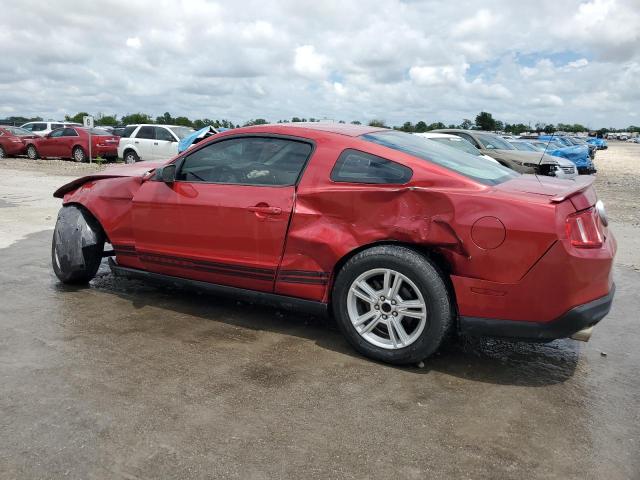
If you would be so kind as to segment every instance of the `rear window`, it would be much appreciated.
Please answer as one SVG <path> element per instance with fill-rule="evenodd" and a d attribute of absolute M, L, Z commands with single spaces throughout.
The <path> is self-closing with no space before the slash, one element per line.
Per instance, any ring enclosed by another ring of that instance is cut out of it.
<path fill-rule="evenodd" d="M 465 176 L 485 185 L 493 185 L 498 184 L 520 175 L 516 172 L 484 158 L 471 155 L 434 142 L 427 142 L 420 138 L 407 133 L 392 131 L 364 134 L 360 138 L 413 156 L 441 166 Z"/>
<path fill-rule="evenodd" d="M 331 180 L 338 182 L 360 183 L 377 184 L 403 184 L 409 181 L 413 173 L 411 169 L 407 167 L 381 157 L 356 150 L 350 149 L 346 149 L 339 157 L 331 173 Z"/>
<path fill-rule="evenodd" d="M 32 135 L 32 132 L 23 128 L 17 127 L 2 127 L 11 134 L 14 135 L 19 136 Z"/>
<path fill-rule="evenodd" d="M 465 152 L 476 156 L 480 156 L 483 154 L 481 152 L 465 139 L 458 137 L 435 137 L 431 138 L 427 137 L 423 137 L 430 140 Z"/>
<path fill-rule="evenodd" d="M 155 127 L 151 126 L 144 126 L 140 128 L 136 135 L 136 138 L 143 139 L 154 139 L 154 141 L 156 137 L 155 134 Z"/>
<path fill-rule="evenodd" d="M 31 130 L 35 132 L 36 131 L 43 131 L 47 129 L 47 124 L 45 123 L 33 123 L 32 126 Z"/>
<path fill-rule="evenodd" d="M 99 136 L 109 136 L 113 135 L 108 131 L 100 128 L 91 128 L 93 129 L 89 129 L 89 132 L 92 134 L 90 135 Z"/>
<path fill-rule="evenodd" d="M 487 134 L 476 134 L 476 138 L 478 139 L 485 149 L 493 149 L 512 150 L 516 149 L 512 145 L 505 140 L 495 135 Z"/>

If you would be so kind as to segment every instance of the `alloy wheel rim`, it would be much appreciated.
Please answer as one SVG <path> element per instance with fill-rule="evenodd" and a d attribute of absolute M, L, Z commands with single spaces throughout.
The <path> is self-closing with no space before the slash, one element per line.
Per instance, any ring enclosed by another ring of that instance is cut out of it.
<path fill-rule="evenodd" d="M 6 155 L 4 149 L 0 147 L 0 158 L 3 159 L 7 156 Z"/>
<path fill-rule="evenodd" d="M 78 149 L 75 150 L 74 157 L 76 161 L 80 162 L 84 160 L 84 154 L 82 150 L 78 148 Z"/>
<path fill-rule="evenodd" d="M 136 163 L 133 155 L 132 154 L 128 154 L 125 159 L 125 163 L 130 164 Z"/>
<path fill-rule="evenodd" d="M 424 297 L 414 282 L 401 273 L 391 269 L 377 268 L 363 273 L 352 282 L 347 297 L 347 309 L 350 321 L 360 336 L 370 344 L 386 349 L 393 350 L 404 348 L 412 344 L 420 337 L 426 326 L 428 313 Z"/>
<path fill-rule="evenodd" d="M 31 159 L 35 159 L 36 156 L 35 149 L 34 147 L 29 147 L 28 150 L 28 157 Z"/>

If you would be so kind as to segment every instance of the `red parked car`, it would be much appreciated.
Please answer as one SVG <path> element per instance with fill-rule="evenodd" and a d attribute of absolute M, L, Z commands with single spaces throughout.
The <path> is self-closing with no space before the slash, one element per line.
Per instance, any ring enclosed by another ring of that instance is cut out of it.
<path fill-rule="evenodd" d="M 36 136 L 31 132 L 20 127 L 8 126 L 4 126 L 0 125 L 0 160 L 9 156 L 14 156 L 23 155 L 26 151 L 26 140 L 35 138 Z"/>
<path fill-rule="evenodd" d="M 58 189 L 54 195 L 64 200 L 53 235 L 52 268 L 63 283 L 87 282 L 95 275 L 103 256 L 113 255 L 109 262 L 115 274 L 179 283 L 239 295 L 250 295 L 257 300 L 332 312 L 349 342 L 359 351 L 375 359 L 398 364 L 416 362 L 435 352 L 449 331 L 543 341 L 576 335 L 587 339 L 591 328 L 608 313 L 613 298 L 612 263 L 617 246 L 589 176 L 575 181 L 519 174 L 502 166 L 410 134 L 364 126 L 313 123 L 248 127 L 221 133 L 166 162 L 145 162 L 116 168 L 80 178 Z M 113 251 L 103 252 L 105 242 L 112 244 Z"/>
<path fill-rule="evenodd" d="M 89 156 L 89 131 L 83 127 L 68 126 L 54 130 L 43 137 L 36 137 L 27 141 L 27 156 L 31 159 L 56 157 L 73 159 L 78 162 L 87 161 Z M 90 129 L 92 146 L 91 151 L 92 158 L 99 156 L 108 160 L 115 160 L 117 156 L 117 149 L 119 141 L 119 137 L 99 128 Z"/>

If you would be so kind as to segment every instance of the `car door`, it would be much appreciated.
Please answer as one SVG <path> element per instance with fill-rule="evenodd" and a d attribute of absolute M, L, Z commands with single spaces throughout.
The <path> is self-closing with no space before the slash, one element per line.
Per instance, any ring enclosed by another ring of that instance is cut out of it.
<path fill-rule="evenodd" d="M 154 143 L 156 143 L 156 135 L 154 126 L 142 126 L 138 130 L 134 139 L 133 138 L 133 143 L 137 150 L 141 160 L 155 160 L 154 151 Z"/>
<path fill-rule="evenodd" d="M 275 277 L 281 258 L 290 217 L 293 209 L 297 181 L 312 151 L 311 143 L 288 138 L 243 136 L 235 138 L 221 139 L 197 149 L 185 157 L 177 167 L 176 181 L 168 184 L 155 179 L 145 182 L 134 196 L 132 225 L 134 232 L 136 254 L 146 269 L 160 273 L 260 291 L 273 291 Z"/>
<path fill-rule="evenodd" d="M 62 151 L 63 138 L 64 128 L 60 128 L 53 131 L 43 138 L 38 142 L 38 150 L 41 156 L 46 157 L 59 157 L 63 156 Z"/>
<path fill-rule="evenodd" d="M 80 141 L 78 133 L 75 128 L 65 127 L 64 129 L 58 145 L 58 154 L 56 155 L 65 158 L 71 158 L 73 146 L 79 144 L 83 147 L 88 156 L 88 142 L 84 142 Z"/>
<path fill-rule="evenodd" d="M 165 127 L 155 127 L 156 131 L 156 141 L 154 144 L 154 158 L 160 160 L 168 160 L 177 154 L 178 141 L 174 134 L 170 130 Z"/>

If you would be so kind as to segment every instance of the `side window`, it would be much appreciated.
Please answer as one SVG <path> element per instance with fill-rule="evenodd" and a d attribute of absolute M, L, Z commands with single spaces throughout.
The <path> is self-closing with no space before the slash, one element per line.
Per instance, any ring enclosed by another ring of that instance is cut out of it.
<path fill-rule="evenodd" d="M 31 125 L 33 126 L 32 131 L 43 131 L 47 129 L 47 124 L 45 123 L 35 123 Z"/>
<path fill-rule="evenodd" d="M 194 152 L 186 157 L 177 176 L 178 180 L 193 182 L 275 186 L 295 185 L 312 151 L 312 147 L 309 143 L 293 140 L 269 137 L 241 137 L 222 141 L 210 144 Z"/>
<path fill-rule="evenodd" d="M 474 138 L 467 134 L 461 133 L 456 134 L 458 135 L 462 138 L 468 141 L 474 146 L 477 148 L 483 148 L 482 146 L 478 144 L 478 143 Z"/>
<path fill-rule="evenodd" d="M 156 133 L 156 139 L 162 141 L 168 141 L 172 142 L 176 141 L 174 137 L 167 129 L 160 127 L 155 127 Z"/>
<path fill-rule="evenodd" d="M 51 124 L 51 128 L 52 130 L 64 127 L 64 125 L 63 124 L 53 123 L 55 124 Z"/>
<path fill-rule="evenodd" d="M 135 130 L 138 127 L 136 126 L 127 126 L 123 131 L 121 136 L 124 138 L 129 138 Z"/>
<path fill-rule="evenodd" d="M 68 128 L 64 128 L 62 135 L 62 136 L 67 137 L 78 136 L 78 135 L 75 129 L 67 127 Z"/>
<path fill-rule="evenodd" d="M 155 139 L 155 127 L 151 126 L 145 126 L 140 128 L 140 129 L 137 133 L 136 138 L 143 139 Z"/>
<path fill-rule="evenodd" d="M 29 131 L 33 131 L 34 124 L 26 124 L 21 127 L 22 128 Z"/>
<path fill-rule="evenodd" d="M 49 134 L 50 138 L 58 138 L 63 136 L 64 134 L 65 129 L 61 128 L 53 131 Z"/>
<path fill-rule="evenodd" d="M 337 161 L 331 173 L 331 181 L 340 182 L 378 184 L 403 184 L 408 182 L 411 178 L 413 172 L 410 168 L 377 156 L 356 150 L 348 149 L 342 152 Z"/>

